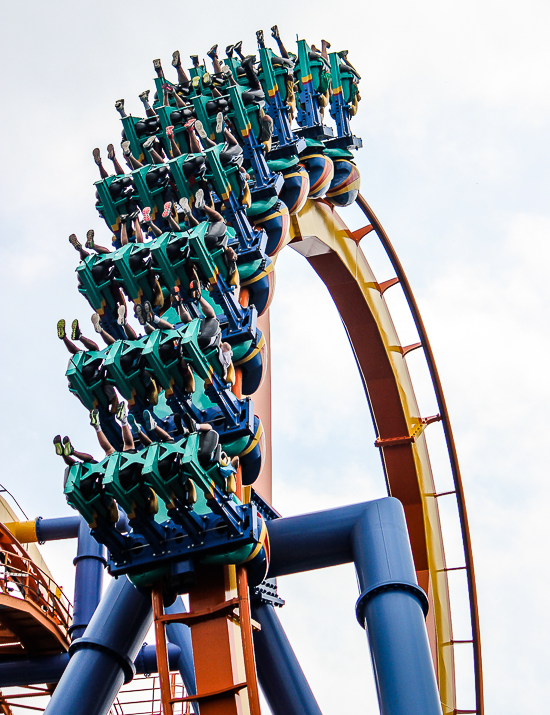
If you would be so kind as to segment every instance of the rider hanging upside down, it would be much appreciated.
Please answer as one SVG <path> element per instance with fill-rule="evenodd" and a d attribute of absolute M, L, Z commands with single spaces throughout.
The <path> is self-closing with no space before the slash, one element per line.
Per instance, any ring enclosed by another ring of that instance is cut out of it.
<path fill-rule="evenodd" d="M 232 362 L 232 349 L 229 343 L 221 341 L 221 330 L 219 321 L 213 308 L 202 296 L 198 282 L 192 281 L 190 288 L 193 299 L 198 302 L 205 317 L 201 321 L 201 326 L 198 338 L 198 345 L 201 350 L 205 351 L 218 346 L 218 357 L 223 370 L 223 381 L 232 383 L 234 380 L 234 370 Z M 192 321 L 192 318 L 178 294 L 174 301 L 181 321 L 186 324 Z"/>

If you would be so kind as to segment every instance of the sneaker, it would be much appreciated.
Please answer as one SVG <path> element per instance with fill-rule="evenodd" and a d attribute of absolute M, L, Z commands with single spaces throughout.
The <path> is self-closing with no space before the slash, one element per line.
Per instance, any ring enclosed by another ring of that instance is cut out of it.
<path fill-rule="evenodd" d="M 271 32 L 272 36 L 275 40 L 279 40 L 280 38 L 279 30 L 277 25 L 275 25 L 271 27 Z"/>
<path fill-rule="evenodd" d="M 95 162 L 97 166 L 101 165 L 101 159 L 100 152 L 99 148 L 94 148 L 93 151 L 93 157 Z"/>
<path fill-rule="evenodd" d="M 184 128 L 188 130 L 190 130 L 194 125 L 197 120 L 193 118 L 191 118 L 184 124 Z"/>
<path fill-rule="evenodd" d="M 185 437 L 189 432 L 187 428 L 184 424 L 182 419 L 182 415 L 179 413 L 174 413 L 174 421 L 178 434 L 180 434 Z"/>
<path fill-rule="evenodd" d="M 171 301 L 173 305 L 179 305 L 182 301 L 180 293 L 179 288 L 178 286 L 174 286 L 171 290 Z"/>
<path fill-rule="evenodd" d="M 190 58 L 194 67 L 196 68 L 200 66 L 199 59 L 198 55 L 191 55 Z"/>
<path fill-rule="evenodd" d="M 173 52 L 172 59 L 172 66 L 177 67 L 181 66 L 181 61 L 180 52 L 181 51 L 177 50 Z"/>
<path fill-rule="evenodd" d="M 66 337 L 66 333 L 65 328 L 66 323 L 64 319 L 60 319 L 57 324 L 57 329 L 58 339 L 62 339 Z"/>
<path fill-rule="evenodd" d="M 218 44 L 215 44 L 215 45 L 211 47 L 209 51 L 206 53 L 208 57 L 212 59 L 217 58 L 217 52 Z"/>
<path fill-rule="evenodd" d="M 79 251 L 83 248 L 81 244 L 78 240 L 75 234 L 71 234 L 68 239 L 70 243 L 75 249 Z"/>
<path fill-rule="evenodd" d="M 71 340 L 79 340 L 82 334 L 80 329 L 79 327 L 79 323 L 77 319 L 76 319 L 72 321 L 71 332 Z"/>
<path fill-rule="evenodd" d="M 121 147 L 123 151 L 123 156 L 127 157 L 131 155 L 130 142 L 128 141 L 124 141 L 121 143 Z"/>
<path fill-rule="evenodd" d="M 154 69 L 157 74 L 159 77 L 163 75 L 162 65 L 161 64 L 161 60 L 159 59 L 154 59 L 153 62 Z"/>
<path fill-rule="evenodd" d="M 55 451 L 58 456 L 62 456 L 63 454 L 63 447 L 61 437 L 60 435 L 56 435 L 53 439 L 53 443 L 55 448 Z"/>
<path fill-rule="evenodd" d="M 222 112 L 218 112 L 216 116 L 216 125 L 215 130 L 218 135 L 222 132 L 224 123 L 224 118 Z"/>
<path fill-rule="evenodd" d="M 189 215 L 191 212 L 188 199 L 185 197 L 181 197 L 178 203 L 182 210 L 185 215 Z"/>
<path fill-rule="evenodd" d="M 92 229 L 87 230 L 85 247 L 89 249 L 93 249 L 94 247 L 94 230 Z"/>
<path fill-rule="evenodd" d="M 224 64 L 222 66 L 222 74 L 226 77 L 230 77 L 228 76 L 232 75 L 232 71 L 230 67 L 228 65 Z"/>
<path fill-rule="evenodd" d="M 184 412 L 180 414 L 183 421 L 189 432 L 195 432 L 196 430 L 197 423 L 196 422 L 187 412 Z"/>
<path fill-rule="evenodd" d="M 116 413 L 116 418 L 123 424 L 127 422 L 128 410 L 126 402 L 121 402 L 118 407 Z"/>
<path fill-rule="evenodd" d="M 200 138 L 203 139 L 207 138 L 207 134 L 201 121 L 200 120 L 196 120 L 194 124 L 194 127 Z"/>
<path fill-rule="evenodd" d="M 201 81 L 201 78 L 198 76 L 193 77 L 193 78 L 191 83 L 193 88 L 196 90 L 199 86 Z"/>
<path fill-rule="evenodd" d="M 120 99 L 115 102 L 115 108 L 123 118 L 127 116 L 126 115 L 124 107 L 124 99 Z"/>
<path fill-rule="evenodd" d="M 135 419 L 134 415 L 130 412 L 127 417 L 128 424 L 130 425 L 130 428 L 134 437 L 138 437 L 140 433 L 139 425 L 138 424 Z"/>
<path fill-rule="evenodd" d="M 145 301 L 143 305 L 143 310 L 145 317 L 146 322 L 150 324 L 153 324 L 155 315 L 151 304 L 150 301 Z"/>
<path fill-rule="evenodd" d="M 94 313 L 91 317 L 91 321 L 93 325 L 95 330 L 97 333 L 101 333 L 102 331 L 101 325 L 101 321 L 100 317 L 98 313 Z"/>
<path fill-rule="evenodd" d="M 234 45 L 230 45 L 226 46 L 225 50 L 227 58 L 232 58 L 233 53 L 234 49 Z"/>
<path fill-rule="evenodd" d="M 164 205 L 162 214 L 162 218 L 166 219 L 170 214 L 171 213 L 172 203 L 167 201 Z"/>
<path fill-rule="evenodd" d="M 109 144 L 107 147 L 107 155 L 110 160 L 114 160 L 115 158 L 115 153 L 113 144 Z"/>
<path fill-rule="evenodd" d="M 204 206 L 204 193 L 203 189 L 199 188 L 196 193 L 195 196 L 195 206 L 198 210 Z"/>
<path fill-rule="evenodd" d="M 173 138 L 174 136 L 174 127 L 173 125 L 166 127 L 166 136 L 169 138 Z"/>
<path fill-rule="evenodd" d="M 242 40 L 237 43 L 234 44 L 233 48 L 236 53 L 240 56 L 242 47 Z"/>
<path fill-rule="evenodd" d="M 74 450 L 70 440 L 66 435 L 63 439 L 63 454 L 66 456 L 70 456 L 73 454 Z"/>
<path fill-rule="evenodd" d="M 156 140 L 156 136 L 151 136 L 142 144 L 143 148 L 149 151 L 153 146 Z"/>
<path fill-rule="evenodd" d="M 145 223 L 150 223 L 151 221 L 151 208 L 149 207 L 145 207 L 142 212 L 143 216 L 143 219 Z"/>
<path fill-rule="evenodd" d="M 265 47 L 264 40 L 264 34 L 263 30 L 257 30 L 256 33 L 257 40 L 259 47 L 263 48 Z"/>
<path fill-rule="evenodd" d="M 126 325 L 126 306 L 124 305 L 119 305 L 117 311 L 117 321 L 118 325 L 122 326 Z"/>
<path fill-rule="evenodd" d="M 193 300 L 199 300 L 201 296 L 200 284 L 199 284 L 197 280 L 193 280 L 190 284 L 189 289 L 190 294 Z"/>
<path fill-rule="evenodd" d="M 97 408 L 90 410 L 90 425 L 96 428 L 100 426 L 99 415 L 99 410 Z"/>
<path fill-rule="evenodd" d="M 146 90 L 139 94 L 139 99 L 144 103 L 148 103 L 149 96 L 150 94 L 150 90 Z"/>
<path fill-rule="evenodd" d="M 143 418 L 145 426 L 148 431 L 153 431 L 157 425 L 157 424 L 149 410 L 144 410 L 143 414 Z"/>
<path fill-rule="evenodd" d="M 142 326 L 146 324 L 147 322 L 146 316 L 143 307 L 139 303 L 135 305 L 135 315 L 139 322 Z"/>
<path fill-rule="evenodd" d="M 167 92 L 169 94 L 173 94 L 175 93 L 175 89 L 174 86 L 167 83 L 164 83 L 162 86 L 163 91 Z"/>

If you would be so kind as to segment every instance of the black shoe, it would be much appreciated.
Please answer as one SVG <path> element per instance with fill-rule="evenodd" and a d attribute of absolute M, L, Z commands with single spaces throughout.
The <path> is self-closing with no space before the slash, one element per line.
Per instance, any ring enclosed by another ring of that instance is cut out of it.
<path fill-rule="evenodd" d="M 278 27 L 279 26 L 275 25 L 271 27 L 271 31 L 272 37 L 276 40 L 280 40 L 280 36 L 279 32 Z"/>
<path fill-rule="evenodd" d="M 215 58 L 217 58 L 217 52 L 218 44 L 215 44 L 215 45 L 211 47 L 209 51 L 206 53 L 209 58 L 213 60 Z"/>
<path fill-rule="evenodd" d="M 244 59 L 241 52 L 242 48 L 242 40 L 241 40 L 233 46 L 234 51 L 238 54 L 241 59 Z"/>
<path fill-rule="evenodd" d="M 174 413 L 174 422 L 178 433 L 184 436 L 188 435 L 189 431 L 185 425 L 182 418 L 182 414 L 178 413 Z"/>
<path fill-rule="evenodd" d="M 76 319 L 72 321 L 71 332 L 71 340 L 79 340 L 82 334 L 80 328 L 79 329 L 79 324 L 77 319 Z"/>
<path fill-rule="evenodd" d="M 263 30 L 258 30 L 257 32 L 256 30 L 256 35 L 259 48 L 264 48 L 265 50 L 264 34 Z"/>
<path fill-rule="evenodd" d="M 188 413 L 185 412 L 180 414 L 183 421 L 189 432 L 195 432 L 196 430 L 197 423 L 195 421 Z"/>
<path fill-rule="evenodd" d="M 193 64 L 193 68 L 194 66 L 196 68 L 200 66 L 199 59 L 198 55 L 191 55 L 190 58 Z"/>

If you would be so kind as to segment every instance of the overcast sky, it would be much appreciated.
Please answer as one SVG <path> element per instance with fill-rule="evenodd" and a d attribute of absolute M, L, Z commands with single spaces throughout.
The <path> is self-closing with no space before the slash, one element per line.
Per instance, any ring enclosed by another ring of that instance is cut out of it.
<path fill-rule="evenodd" d="M 67 352 L 56 336 L 56 320 L 78 317 L 91 335 L 90 308 L 76 292 L 76 255 L 66 239 L 73 232 L 83 239 L 88 228 L 95 227 L 98 239 L 109 235 L 95 211 L 92 184 L 98 177 L 91 149 L 119 143 L 120 128 L 113 102 L 123 96 L 130 111 L 140 114 L 139 92 L 153 86 L 153 59 L 160 56 L 169 77 L 171 53 L 180 48 L 183 57 L 243 39 L 245 52 L 255 51 L 255 30 L 277 23 L 289 47 L 295 34 L 319 45 L 322 36 L 344 50 L 362 75 L 360 111 L 352 126 L 365 144 L 357 156 L 364 194 L 390 235 L 416 294 L 439 367 L 455 433 L 469 512 L 479 593 L 487 713 L 510 715 L 542 708 L 547 703 L 548 657 L 548 405 L 550 397 L 546 366 L 550 347 L 548 320 L 550 92 L 548 31 L 550 11 L 546 3 L 484 0 L 357 3 L 299 3 L 280 0 L 271 6 L 245 0 L 238 3 L 127 2 L 3 3 L 1 245 L 3 411 L 1 483 L 15 493 L 29 517 L 69 514 L 62 493 L 63 464 L 53 453 L 52 436 L 68 433 L 79 448 L 99 453 L 86 413 L 66 387 Z M 287 248 L 278 262 L 276 295 L 273 308 L 274 504 L 284 516 L 384 496 L 384 482 L 367 407 L 339 319 L 326 291 L 300 256 Z M 280 615 L 325 715 L 345 711 L 376 713 L 365 634 L 355 622 L 356 583 L 351 566 L 280 580 L 280 593 L 288 602 Z M 43 550 L 56 575 L 71 591 L 73 544 L 49 544 Z M 408 357 L 423 414 L 435 413 L 420 350 Z M 396 287 L 386 295 L 403 345 L 416 341 Z M 437 424 L 427 433 L 437 479 L 445 481 L 447 470 Z M 380 282 L 391 276 L 371 234 L 361 245 Z M 450 506 L 443 507 L 450 534 L 449 565 L 460 565 Z M 460 640 L 468 628 L 459 618 L 454 635 Z M 352 210 L 342 214 L 356 228 L 360 220 Z"/>

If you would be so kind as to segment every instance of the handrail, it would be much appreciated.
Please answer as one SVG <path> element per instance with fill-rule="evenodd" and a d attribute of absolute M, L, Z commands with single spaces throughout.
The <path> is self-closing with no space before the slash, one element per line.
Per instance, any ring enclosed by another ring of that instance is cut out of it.
<path fill-rule="evenodd" d="M 484 715 L 484 709 L 481 645 L 477 595 L 471 543 L 462 482 L 454 438 L 444 395 L 436 363 L 420 312 L 410 285 L 400 261 L 383 227 L 363 196 L 359 193 L 356 202 L 374 229 L 393 267 L 412 315 L 425 355 L 432 381 L 441 418 L 450 461 L 460 519 L 467 574 L 472 632 L 476 698 L 476 715 Z"/>
<path fill-rule="evenodd" d="M 19 591 L 24 600 L 30 601 L 39 606 L 62 630 L 67 635 L 72 619 L 72 605 L 61 589 L 51 576 L 38 567 L 31 558 L 3 550 L 0 553 L 0 592 L 14 598 L 13 589 L 7 584 L 14 584 Z"/>

